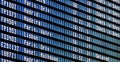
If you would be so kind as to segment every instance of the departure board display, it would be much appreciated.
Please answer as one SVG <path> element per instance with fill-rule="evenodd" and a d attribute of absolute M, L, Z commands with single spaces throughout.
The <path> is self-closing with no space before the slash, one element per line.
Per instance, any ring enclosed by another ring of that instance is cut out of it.
<path fill-rule="evenodd" d="M 120 62 L 120 1 L 118 0 L 0 0 L 0 62 Z"/>

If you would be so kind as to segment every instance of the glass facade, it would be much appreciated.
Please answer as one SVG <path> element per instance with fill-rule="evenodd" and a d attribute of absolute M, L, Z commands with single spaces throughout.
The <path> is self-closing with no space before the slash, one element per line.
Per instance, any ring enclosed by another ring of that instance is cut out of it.
<path fill-rule="evenodd" d="M 120 62 L 120 1 L 118 0 L 0 0 L 0 62 Z"/>

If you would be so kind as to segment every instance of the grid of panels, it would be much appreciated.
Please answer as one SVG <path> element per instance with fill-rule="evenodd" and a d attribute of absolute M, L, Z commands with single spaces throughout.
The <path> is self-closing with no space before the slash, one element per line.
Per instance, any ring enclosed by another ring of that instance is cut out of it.
<path fill-rule="evenodd" d="M 0 52 L 1 62 L 9 61 L 10 62 L 20 61 L 33 62 L 51 62 L 49 61 L 58 62 L 101 62 L 105 61 L 110 62 L 119 62 L 120 60 L 120 41 L 119 43 L 120 37 L 120 25 L 119 19 L 120 21 L 119 8 L 119 2 L 106 0 L 54 0 L 34 0 L 36 1 L 30 0 L 10 0 L 12 1 L 6 0 L 0 0 Z"/>

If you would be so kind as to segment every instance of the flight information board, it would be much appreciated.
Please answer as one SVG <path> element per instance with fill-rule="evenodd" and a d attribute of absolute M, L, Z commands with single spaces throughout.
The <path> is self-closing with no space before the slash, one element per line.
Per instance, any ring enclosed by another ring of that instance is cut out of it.
<path fill-rule="evenodd" d="M 107 0 L 101 0 L 103 1 L 95 0 L 0 0 L 0 62 L 119 62 L 120 60 L 120 31 L 120 21 L 120 15 L 119 8 L 116 6 L 120 3 L 117 3 L 111 0 L 110 2 Z M 115 5 L 112 8 L 111 5 Z M 109 3 L 109 5 L 106 4 Z"/>

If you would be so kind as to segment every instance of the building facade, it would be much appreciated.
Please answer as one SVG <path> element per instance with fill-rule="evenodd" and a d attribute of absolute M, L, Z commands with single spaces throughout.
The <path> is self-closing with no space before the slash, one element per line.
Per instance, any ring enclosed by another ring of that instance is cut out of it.
<path fill-rule="evenodd" d="M 120 1 L 118 0 L 0 0 L 0 62 L 120 62 Z"/>

